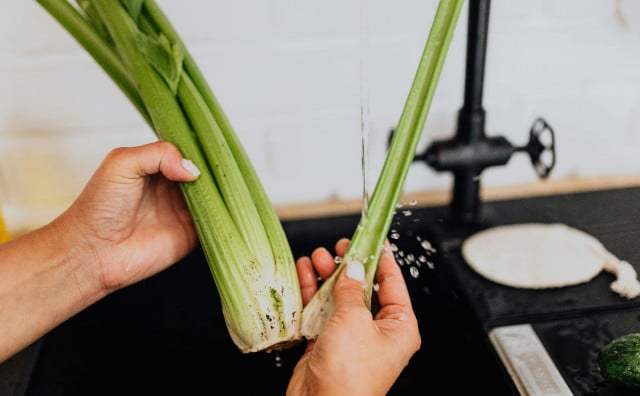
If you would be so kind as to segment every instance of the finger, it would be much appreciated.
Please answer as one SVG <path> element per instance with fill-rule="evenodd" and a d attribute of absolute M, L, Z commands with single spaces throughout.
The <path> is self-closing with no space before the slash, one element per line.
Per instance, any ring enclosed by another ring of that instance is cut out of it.
<path fill-rule="evenodd" d="M 199 175 L 199 169 L 189 160 L 184 158 L 178 149 L 172 143 L 161 141 L 140 146 L 114 149 L 109 154 L 114 163 L 118 164 L 118 170 L 123 177 L 134 179 L 150 175 L 161 173 L 168 179 L 174 181 L 194 181 Z"/>
<path fill-rule="evenodd" d="M 154 155 L 160 156 L 160 171 L 167 179 L 175 181 L 193 181 L 199 176 L 200 171 L 196 165 L 189 159 L 185 159 L 177 148 L 172 144 L 168 142 L 158 142 L 147 145 L 159 152 Z M 149 160 L 152 161 L 156 159 L 152 158 Z"/>
<path fill-rule="evenodd" d="M 302 256 L 296 262 L 296 269 L 301 291 L 303 303 L 304 307 L 308 303 L 318 290 L 317 282 L 317 278 L 310 258 L 306 256 Z"/>
<path fill-rule="evenodd" d="M 315 249 L 312 253 L 311 257 L 311 261 L 316 272 L 322 279 L 326 279 L 331 276 L 335 270 L 337 266 L 334 256 L 324 247 L 320 247 Z"/>
<path fill-rule="evenodd" d="M 365 308 L 366 312 L 371 312 L 366 307 L 364 299 L 365 281 L 365 271 L 362 263 L 354 260 L 345 264 L 344 268 L 338 277 L 334 286 L 334 300 L 336 311 L 351 310 L 354 308 Z"/>
<path fill-rule="evenodd" d="M 398 305 L 410 307 L 411 303 L 409 292 L 400 268 L 397 263 L 388 242 L 387 242 L 380 257 L 376 273 L 376 281 L 379 287 L 377 293 L 378 301 L 382 307 L 390 305 Z"/>
<path fill-rule="evenodd" d="M 350 242 L 350 238 L 340 238 L 336 243 L 335 247 L 336 251 L 336 254 L 341 257 L 345 255 Z"/>

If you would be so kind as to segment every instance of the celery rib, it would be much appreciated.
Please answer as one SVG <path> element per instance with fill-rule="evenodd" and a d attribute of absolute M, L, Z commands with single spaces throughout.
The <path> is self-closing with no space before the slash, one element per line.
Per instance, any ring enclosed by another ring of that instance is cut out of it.
<path fill-rule="evenodd" d="M 192 215 L 205 256 L 220 297 L 221 306 L 230 337 L 240 350 L 244 353 L 287 348 L 302 340 L 299 330 L 302 301 L 293 257 L 281 224 L 247 156 L 207 83 L 178 35 L 153 1 L 81 0 L 91 12 L 92 18 L 85 18 L 65 1 L 38 0 L 77 40 L 87 50 L 123 91 L 135 100 L 136 107 L 148 122 L 160 140 L 170 141 L 201 170 L 200 178 L 192 182 L 179 184 Z M 106 40 L 100 33 L 109 35 Z"/>
<path fill-rule="evenodd" d="M 407 173 L 413 159 L 448 50 L 464 0 L 440 0 L 427 40 L 398 125 L 370 200 L 367 215 L 362 216 L 340 265 L 331 277 L 323 283 L 319 290 L 303 310 L 302 325 L 302 335 L 308 339 L 315 339 L 326 321 L 334 313 L 333 288 L 337 277 L 347 262 L 354 260 L 361 261 L 365 266 L 367 286 L 365 298 L 370 308 L 376 269 L 395 211 Z"/>

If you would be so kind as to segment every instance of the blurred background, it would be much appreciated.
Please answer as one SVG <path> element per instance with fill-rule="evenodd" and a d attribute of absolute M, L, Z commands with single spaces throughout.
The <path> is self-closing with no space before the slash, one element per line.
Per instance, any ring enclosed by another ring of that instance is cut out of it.
<path fill-rule="evenodd" d="M 159 1 L 208 78 L 250 156 L 274 204 L 283 215 L 304 217 L 320 207 L 329 212 L 359 207 L 364 183 L 372 189 L 386 153 L 388 135 L 399 119 L 438 1 L 411 0 L 385 1 L 203 0 Z M 482 175 L 482 186 L 486 189 L 582 180 L 640 182 L 640 3 L 633 0 L 495 0 L 491 7 L 484 94 L 487 134 L 503 135 L 515 145 L 525 145 L 533 121 L 542 115 L 556 132 L 557 164 L 548 180 L 539 181 L 526 155 L 514 155 L 507 166 L 488 168 Z M 134 108 L 91 58 L 35 1 L 0 0 L 0 172 L 0 199 L 7 229 L 16 234 L 45 223 L 69 205 L 107 152 L 113 148 L 156 140 Z M 455 133 L 457 113 L 463 101 L 467 10 L 464 6 L 422 137 L 420 151 L 436 139 L 448 139 Z M 404 194 L 420 194 L 420 204 L 451 190 L 452 176 L 449 172 L 438 173 L 421 162 L 410 168 Z M 362 169 L 363 137 L 360 121 L 361 109 L 365 108 L 367 165 Z"/>

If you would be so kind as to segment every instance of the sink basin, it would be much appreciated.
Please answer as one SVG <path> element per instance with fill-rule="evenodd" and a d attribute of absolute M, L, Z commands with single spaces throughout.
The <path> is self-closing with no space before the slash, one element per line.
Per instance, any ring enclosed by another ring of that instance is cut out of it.
<path fill-rule="evenodd" d="M 219 389 L 233 389 L 235 394 L 283 395 L 293 368 L 302 353 L 303 344 L 282 352 L 242 354 L 233 344 L 224 323 L 215 286 L 202 252 L 198 247 L 188 257 L 160 274 L 110 295 L 64 323 L 44 337 L 37 345 L 37 352 L 27 359 L 29 364 L 16 379 L 20 385 L 12 394 L 27 395 L 84 395 L 200 394 Z M 468 324 L 471 316 L 452 297 L 445 278 L 439 270 L 437 253 L 432 257 L 434 269 L 424 267 L 417 273 L 404 264 L 403 269 L 420 323 L 424 347 L 414 356 L 388 395 L 424 395 L 430 389 L 449 389 L 467 393 L 475 389 L 493 390 L 493 394 L 504 394 L 504 374 L 495 362 L 483 333 Z M 295 256 L 309 255 L 315 247 L 325 246 L 331 249 L 340 237 L 352 235 L 360 215 L 342 216 L 291 221 L 283 223 Z M 403 253 L 419 255 L 425 251 L 416 237 L 427 231 L 419 210 L 415 210 L 411 221 L 393 226 L 402 237 L 395 242 Z M 453 367 L 457 374 L 473 369 L 474 377 L 484 379 L 469 385 L 468 381 L 452 384 L 445 380 Z M 7 375 L 0 364 L 0 378 Z"/>

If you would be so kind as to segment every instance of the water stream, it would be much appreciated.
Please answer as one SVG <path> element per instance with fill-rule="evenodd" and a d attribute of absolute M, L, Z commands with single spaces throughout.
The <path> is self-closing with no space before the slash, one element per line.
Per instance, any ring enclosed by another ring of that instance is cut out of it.
<path fill-rule="evenodd" d="M 362 177 L 363 190 L 362 201 L 362 218 L 366 219 L 368 215 L 369 194 L 368 185 L 368 163 L 369 157 L 368 152 L 369 146 L 368 141 L 370 130 L 370 118 L 369 73 L 368 69 L 369 57 L 369 43 L 368 12 L 366 5 L 366 0 L 360 0 L 360 34 L 359 38 L 360 62 L 360 118 L 361 140 L 361 155 Z"/>

